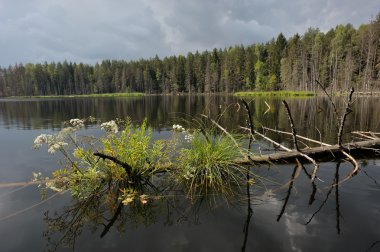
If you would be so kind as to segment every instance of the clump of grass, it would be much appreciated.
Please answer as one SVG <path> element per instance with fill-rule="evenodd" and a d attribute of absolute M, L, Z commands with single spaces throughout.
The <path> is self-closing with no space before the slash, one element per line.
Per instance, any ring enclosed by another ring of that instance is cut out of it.
<path fill-rule="evenodd" d="M 238 96 L 262 96 L 269 97 L 267 96 L 282 97 L 309 97 L 314 96 L 317 94 L 315 92 L 301 91 L 251 91 L 253 92 L 250 91 L 246 92 L 236 92 L 235 95 Z"/>
<path fill-rule="evenodd" d="M 238 189 L 244 182 L 244 174 L 246 174 L 246 168 L 236 163 L 237 159 L 241 158 L 241 152 L 232 139 L 225 135 L 216 135 L 210 132 L 195 132 L 189 145 L 189 148 L 183 148 L 180 152 L 178 158 L 178 172 L 176 175 L 177 182 L 184 185 L 188 195 L 191 198 L 198 196 L 213 194 L 221 194 L 228 196 L 234 195 L 239 191 Z"/>

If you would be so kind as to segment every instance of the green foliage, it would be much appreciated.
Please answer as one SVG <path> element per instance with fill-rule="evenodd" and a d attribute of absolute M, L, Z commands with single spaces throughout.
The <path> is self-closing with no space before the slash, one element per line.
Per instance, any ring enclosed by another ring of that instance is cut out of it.
<path fill-rule="evenodd" d="M 256 75 L 256 78 L 255 83 L 257 87 L 261 90 L 266 90 L 267 79 L 266 72 L 266 67 L 264 63 L 262 61 L 258 60 L 255 64 L 254 67 Z"/>
<path fill-rule="evenodd" d="M 47 182 L 47 187 L 58 191 L 65 190 L 70 191 L 73 196 L 79 198 L 87 198 L 108 188 L 111 194 L 115 190 L 132 190 L 140 194 L 145 193 L 142 184 L 149 180 L 162 167 L 161 162 L 168 162 L 163 149 L 165 145 L 163 140 L 152 141 L 152 131 L 148 128 L 145 120 L 139 127 L 133 125 L 128 119 L 126 122 L 118 122 L 123 125 L 123 129 L 119 133 L 119 127 L 114 120 L 99 125 L 107 133 L 99 138 L 77 135 L 77 131 L 81 129 L 86 121 L 78 119 L 73 119 L 69 121 L 71 125 L 55 135 L 49 135 L 43 134 L 37 137 L 35 141 L 35 147 L 39 147 L 45 143 L 48 145 L 48 151 L 53 154 L 56 152 L 63 154 L 64 160 L 63 159 L 64 168 L 58 170 L 53 173 L 53 178 Z M 104 156 L 95 156 L 99 153 Z"/>
<path fill-rule="evenodd" d="M 121 161 L 128 164 L 131 168 L 131 177 L 138 178 L 149 176 L 156 172 L 159 168 L 161 163 L 167 161 L 166 155 L 163 151 L 166 143 L 162 140 L 152 141 L 152 133 L 151 129 L 147 127 L 147 123 L 146 119 L 140 126 L 133 126 L 129 119 L 127 120 L 121 133 L 122 134 L 115 134 L 111 132 L 107 137 L 99 139 L 104 147 L 101 152 L 116 158 Z"/>
<path fill-rule="evenodd" d="M 239 191 L 239 186 L 245 183 L 246 169 L 236 162 L 244 157 L 238 141 L 234 139 L 229 135 L 217 133 L 212 127 L 207 131 L 202 124 L 200 129 L 186 129 L 179 125 L 173 125 L 173 133 L 170 139 L 152 140 L 152 131 L 147 125 L 146 119 L 141 125 L 133 125 L 130 120 L 116 122 L 112 120 L 98 125 L 107 132 L 99 138 L 78 135 L 77 133 L 85 124 L 85 120 L 71 119 L 70 126 L 55 135 L 42 134 L 36 138 L 35 145 L 36 149 L 47 143 L 49 153 L 60 152 L 63 156 L 63 168 L 53 172 L 53 178 L 46 181 L 46 187 L 57 191 L 68 190 L 75 197 L 79 199 L 87 199 L 105 191 L 109 193 L 111 198 L 115 191 L 120 192 L 118 198 L 123 204 L 127 205 L 138 199 L 145 204 L 151 196 L 145 193 L 156 186 L 150 181 L 159 173 L 166 172 L 165 182 L 172 187 L 176 185 L 184 189 L 192 199 L 200 193 L 221 193 L 225 195 L 236 195 Z M 118 131 L 121 124 L 122 130 Z M 173 183 L 172 179 L 178 183 Z"/>
<path fill-rule="evenodd" d="M 111 93 L 93 94 L 73 95 L 48 95 L 42 96 L 38 95 L 34 96 L 19 96 L 16 98 L 78 98 L 97 97 L 140 97 L 145 95 L 143 93 L 131 92 L 127 92 L 125 93 Z"/>
<path fill-rule="evenodd" d="M 273 74 L 271 74 L 269 78 L 268 83 L 267 89 L 270 90 L 276 90 L 277 79 L 275 75 Z"/>
<path fill-rule="evenodd" d="M 157 56 L 150 59 L 142 59 L 137 61 L 111 60 L 105 60 L 94 65 L 72 63 L 67 61 L 55 63 L 19 64 L 5 68 L 0 68 L 0 97 L 19 96 L 45 96 L 49 97 L 79 95 L 92 96 L 100 94 L 107 96 L 134 96 L 143 93 L 153 94 L 160 93 L 187 93 L 232 92 L 247 90 L 255 90 L 260 91 L 277 90 L 318 91 L 315 79 L 334 90 L 334 92 L 345 90 L 354 85 L 357 91 L 371 91 L 380 89 L 380 73 L 378 65 L 380 61 L 380 56 L 378 52 L 380 28 L 379 15 L 374 20 L 355 29 L 352 25 L 339 25 L 325 33 L 321 32 L 316 28 L 310 28 L 302 35 L 296 34 L 287 40 L 282 33 L 266 43 L 253 44 L 246 46 L 239 45 L 226 48 L 194 53 L 188 53 L 186 57 L 181 55 L 166 57 L 161 59 Z M 131 92 L 126 95 L 122 92 Z"/>
<path fill-rule="evenodd" d="M 232 195 L 236 194 L 239 187 L 243 182 L 243 179 L 246 169 L 235 162 L 240 158 L 242 158 L 240 149 L 227 135 L 216 135 L 209 132 L 202 134 L 199 132 L 195 132 L 188 148 L 183 148 L 180 152 L 176 163 L 178 168 L 176 179 L 180 184 L 184 184 L 189 196 L 192 198 L 200 195 L 216 193 L 222 193 L 226 195 Z"/>
<path fill-rule="evenodd" d="M 311 97 L 316 95 L 316 93 L 315 92 L 297 91 L 269 91 L 267 92 L 236 92 L 235 95 L 238 96 L 266 96 L 285 97 Z"/>

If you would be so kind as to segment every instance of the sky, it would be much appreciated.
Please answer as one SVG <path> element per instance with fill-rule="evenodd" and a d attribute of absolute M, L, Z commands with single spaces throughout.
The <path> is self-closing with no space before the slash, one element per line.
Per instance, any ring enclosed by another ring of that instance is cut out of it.
<path fill-rule="evenodd" d="M 380 9 L 380 0 L 208 0 L 12 0 L 0 0 L 0 66 L 4 67 L 18 63 L 36 63 L 64 61 L 89 63 L 93 64 L 104 59 L 133 60 L 157 56 L 184 55 L 190 52 L 209 50 L 243 44 L 248 45 L 254 43 L 267 42 L 281 32 L 288 38 L 296 33 L 302 34 L 310 27 L 316 27 L 325 32 L 339 24 L 351 23 L 356 27 L 375 18 Z"/>

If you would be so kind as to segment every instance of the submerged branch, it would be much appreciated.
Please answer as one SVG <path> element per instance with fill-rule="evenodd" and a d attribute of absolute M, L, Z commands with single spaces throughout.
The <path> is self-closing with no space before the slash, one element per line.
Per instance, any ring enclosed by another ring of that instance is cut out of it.
<path fill-rule="evenodd" d="M 34 208 L 43 204 L 52 199 L 60 194 L 58 191 L 57 193 L 56 193 L 45 199 L 40 202 L 39 202 L 21 210 L 15 212 L 6 216 L 0 217 L 0 221 L 3 221 L 10 218 L 18 215 Z"/>
<path fill-rule="evenodd" d="M 102 238 L 108 233 L 110 229 L 114 224 L 115 222 L 118 218 L 124 205 L 122 204 L 124 203 L 120 202 L 114 214 L 108 224 L 106 225 L 105 226 L 100 236 L 100 238 Z"/>

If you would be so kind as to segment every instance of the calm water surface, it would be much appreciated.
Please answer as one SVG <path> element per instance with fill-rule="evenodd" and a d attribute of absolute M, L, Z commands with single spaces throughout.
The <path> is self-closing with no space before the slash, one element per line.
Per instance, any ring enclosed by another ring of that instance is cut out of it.
<path fill-rule="evenodd" d="M 253 214 L 249 220 L 246 202 L 240 202 L 236 204 L 200 205 L 195 209 L 185 202 L 178 201 L 175 206 L 163 202 L 153 206 L 144 212 L 131 213 L 123 226 L 114 225 L 104 237 L 100 238 L 103 228 L 102 221 L 96 223 L 90 222 L 83 226 L 82 231 L 75 239 L 75 251 L 240 251 L 244 248 L 248 251 L 380 251 L 380 160 L 361 160 L 361 171 L 354 178 L 336 187 L 330 187 L 337 180 L 343 179 L 353 169 L 349 163 L 323 163 L 318 174 L 320 179 L 311 185 L 306 172 L 295 169 L 294 165 L 261 166 L 252 168 L 256 173 L 269 179 L 264 188 L 262 184 L 252 188 L 253 199 L 251 203 Z M 101 98 L 26 100 L 0 100 L 0 184 L 32 180 L 32 172 L 40 172 L 48 176 L 57 166 L 58 157 L 50 155 L 44 151 L 32 150 L 33 139 L 39 134 L 57 132 L 63 127 L 63 122 L 73 118 L 84 118 L 91 115 L 104 121 L 129 117 L 136 122 L 140 122 L 146 117 L 154 129 L 155 137 L 169 137 L 172 123 L 184 123 L 182 119 L 191 121 L 190 116 L 206 114 L 215 118 L 221 115 L 220 123 L 230 130 L 238 130 L 238 125 L 245 126 L 244 109 L 236 105 L 237 98 L 224 96 L 174 96 L 153 96 L 140 98 Z M 47 201 L 42 201 L 38 186 L 20 187 L 0 187 L 0 251 L 42 251 L 54 248 L 58 251 L 73 251 L 72 247 L 63 246 L 65 241 L 60 240 L 66 231 L 54 232 L 45 217 L 60 216 L 73 204 L 68 194 L 56 195 L 49 192 Z M 325 98 L 288 99 L 299 134 L 332 143 L 336 143 L 335 119 L 328 102 Z M 279 99 L 249 99 L 251 108 L 255 115 L 255 125 L 258 129 L 262 125 L 289 131 L 288 119 Z M 380 131 L 380 106 L 377 98 L 357 98 L 353 112 L 349 117 L 346 130 L 365 130 Z M 290 146 L 290 140 L 274 134 L 268 134 L 274 139 Z M 261 143 L 256 145 L 256 151 L 264 151 L 273 147 Z M 84 133 L 97 134 L 94 129 L 88 128 Z M 338 106 L 343 106 L 344 100 L 337 100 Z M 293 184 L 288 183 L 294 175 L 296 179 Z M 59 241 L 60 245 L 55 248 L 51 245 Z M 307 165 L 309 173 L 313 167 Z"/>

